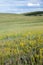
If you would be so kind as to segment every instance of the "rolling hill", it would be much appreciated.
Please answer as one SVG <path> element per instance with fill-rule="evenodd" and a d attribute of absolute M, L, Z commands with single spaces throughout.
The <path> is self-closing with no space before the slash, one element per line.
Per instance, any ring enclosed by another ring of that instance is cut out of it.
<path fill-rule="evenodd" d="M 18 33 L 18 32 L 33 31 L 34 30 L 34 31 L 37 31 L 37 30 L 43 30 L 43 16 L 39 16 L 39 13 L 40 15 L 43 15 L 43 12 L 31 12 L 31 13 L 25 13 L 25 14 L 7 14 L 7 13 L 0 13 L 0 34 L 2 34 L 2 33 L 7 33 L 7 32 L 15 32 Z M 32 15 L 32 16 L 29 16 L 29 15 Z M 38 16 L 35 16 L 35 15 L 38 15 Z M 33 16 L 34 15 L 34 16 Z"/>

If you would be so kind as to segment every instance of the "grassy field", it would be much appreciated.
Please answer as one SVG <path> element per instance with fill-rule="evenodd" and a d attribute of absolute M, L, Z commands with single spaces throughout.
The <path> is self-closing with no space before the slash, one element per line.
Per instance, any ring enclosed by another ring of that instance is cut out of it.
<path fill-rule="evenodd" d="M 43 16 L 25 16 L 21 14 L 20 16 L 20 14 L 16 15 L 18 14 L 13 15 L 15 14 L 0 14 L 0 65 L 43 65 Z"/>
<path fill-rule="evenodd" d="M 1 33 L 5 32 L 3 33 L 8 32 L 13 32 L 11 31 L 16 32 L 18 33 L 19 32 L 29 31 L 34 30 L 43 30 L 43 16 L 30 16 L 18 15 L 20 14 L 16 15 L 17 14 L 13 15 L 15 14 L 0 14 L 0 33 Z"/>

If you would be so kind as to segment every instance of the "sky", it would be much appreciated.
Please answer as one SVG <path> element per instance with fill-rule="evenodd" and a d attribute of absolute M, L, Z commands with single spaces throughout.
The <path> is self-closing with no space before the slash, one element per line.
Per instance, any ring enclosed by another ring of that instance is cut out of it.
<path fill-rule="evenodd" d="M 39 11 L 43 11 L 43 0 L 0 0 L 0 13 L 23 13 L 28 12 Z"/>

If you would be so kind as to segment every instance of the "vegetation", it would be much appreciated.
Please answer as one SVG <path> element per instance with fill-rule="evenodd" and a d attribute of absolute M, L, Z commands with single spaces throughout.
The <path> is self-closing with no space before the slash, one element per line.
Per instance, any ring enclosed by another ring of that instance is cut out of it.
<path fill-rule="evenodd" d="M 15 14 L 0 14 L 0 65 L 43 65 L 43 16 L 25 16 L 22 14 L 17 14 L 19 15 Z"/>
<path fill-rule="evenodd" d="M 43 33 L 41 32 L 39 33 L 38 31 L 37 33 L 31 32 L 27 32 L 23 34 L 22 33 L 20 34 L 13 33 L 4 35 L 2 36 L 0 36 L 0 65 L 43 65 Z"/>
<path fill-rule="evenodd" d="M 25 16 L 21 14 L 16 15 L 18 14 L 0 14 L 0 34 L 6 33 L 10 32 L 8 33 L 13 32 L 14 32 L 18 33 L 28 31 L 34 31 L 37 30 L 35 31 L 42 30 L 43 30 L 43 16 Z"/>
<path fill-rule="evenodd" d="M 39 11 L 35 12 L 26 13 L 23 15 L 30 16 L 43 16 L 43 11 Z"/>

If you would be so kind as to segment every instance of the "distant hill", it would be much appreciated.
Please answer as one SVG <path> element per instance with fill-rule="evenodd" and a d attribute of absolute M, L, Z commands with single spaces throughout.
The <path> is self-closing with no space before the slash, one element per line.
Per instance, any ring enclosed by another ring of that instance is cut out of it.
<path fill-rule="evenodd" d="M 25 13 L 22 15 L 29 16 L 39 16 L 37 15 L 42 16 L 43 16 L 43 11 L 37 11 L 35 12 L 29 12 L 31 13 L 27 12 L 29 13 Z"/>

